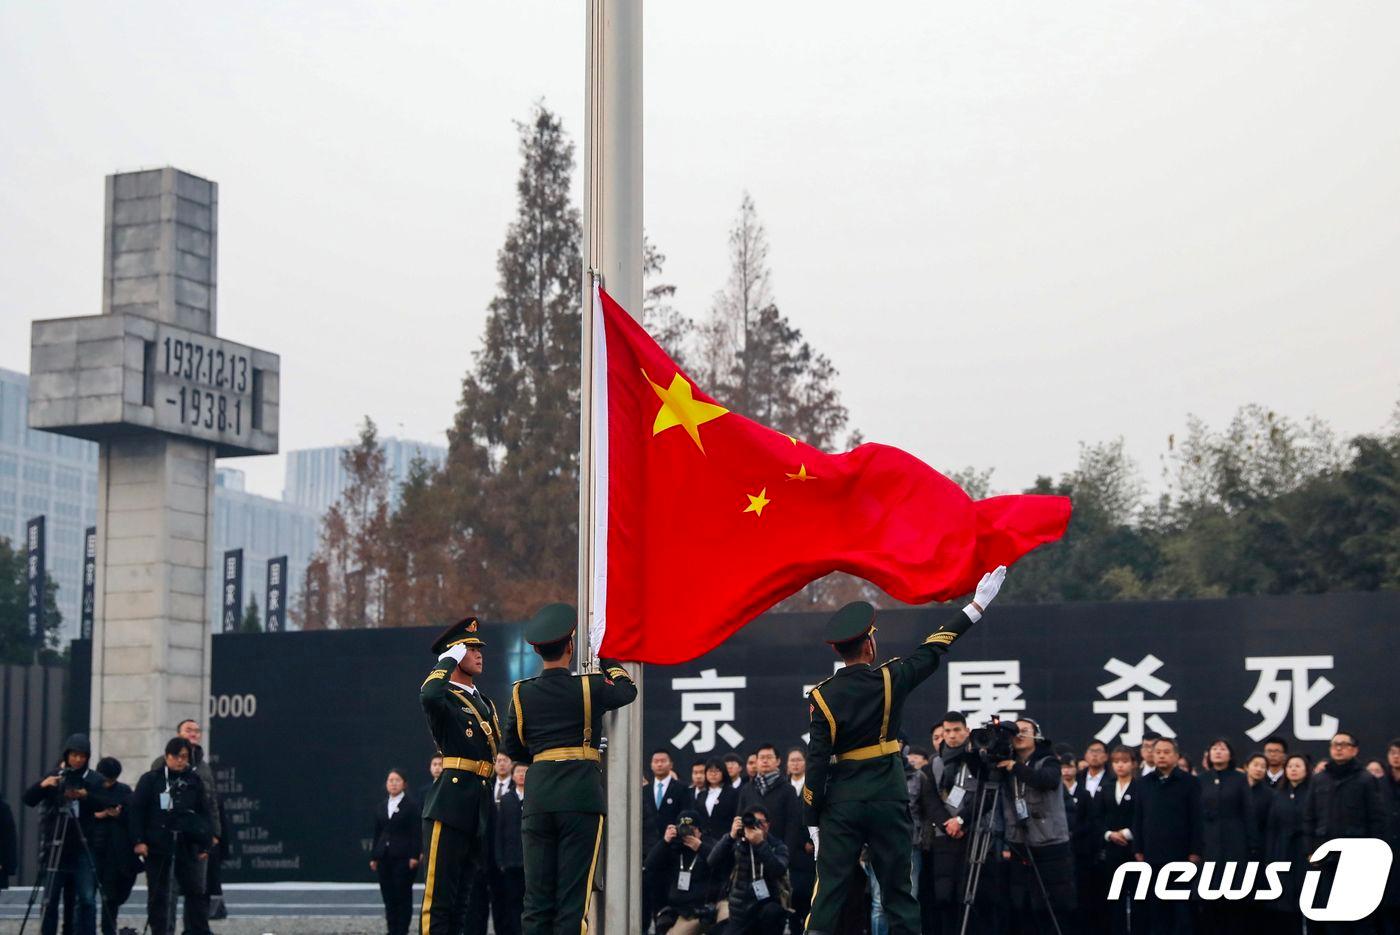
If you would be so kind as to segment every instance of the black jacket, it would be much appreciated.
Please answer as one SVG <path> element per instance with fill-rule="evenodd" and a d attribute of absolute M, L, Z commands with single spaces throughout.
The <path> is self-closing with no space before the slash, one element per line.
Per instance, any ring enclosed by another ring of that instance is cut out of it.
<path fill-rule="evenodd" d="M 101 775 L 88 768 L 81 775 L 72 777 L 73 787 L 86 792 L 85 796 L 79 800 L 78 819 L 85 840 L 91 841 L 94 834 L 94 813 L 105 809 L 109 805 Z M 41 840 L 51 840 L 56 818 L 65 801 L 63 784 L 47 788 L 42 785 L 42 779 L 28 788 L 23 794 L 22 801 L 28 807 L 44 806 L 40 827 Z M 64 855 L 76 854 L 80 844 L 76 836 L 69 835 L 65 837 Z M 57 768 L 45 776 L 61 775 L 61 768 Z"/>
<path fill-rule="evenodd" d="M 1199 778 L 1203 839 L 1202 859 L 1219 862 L 1250 860 L 1259 847 L 1251 804 L 1250 787 L 1246 776 L 1232 768 L 1222 770 L 1210 769 Z"/>
<path fill-rule="evenodd" d="M 1071 794 L 1068 788 L 1062 785 L 1066 806 L 1067 824 L 1076 866 L 1086 867 L 1092 863 L 1098 851 L 1096 829 L 1093 819 L 1094 800 L 1081 781 L 1077 781 L 1075 791 Z"/>
<path fill-rule="evenodd" d="M 523 845 L 522 828 L 523 802 L 512 786 L 493 806 L 491 826 L 491 863 L 499 869 L 510 869 L 523 868 Z"/>
<path fill-rule="evenodd" d="M 786 908 L 790 908 L 790 890 L 787 877 L 788 855 L 786 846 L 778 839 L 770 834 L 758 847 L 751 847 L 741 833 L 739 841 L 727 834 L 715 844 L 708 856 L 711 873 L 721 877 L 729 876 L 731 882 L 728 899 L 730 918 L 744 924 L 757 905 L 752 884 L 753 880 L 761 877 L 767 886 L 770 898 L 779 900 Z"/>
<path fill-rule="evenodd" d="M 0 795 L 0 891 L 8 887 L 8 878 L 17 872 L 17 858 L 18 846 L 16 826 L 13 814 L 7 802 Z"/>
<path fill-rule="evenodd" d="M 1323 770 L 1311 779 L 1312 788 L 1304 811 L 1304 830 L 1310 846 L 1314 848 L 1329 839 L 1341 837 L 1370 837 L 1383 838 L 1386 830 L 1386 814 L 1379 781 L 1364 769 L 1357 757 L 1344 764 L 1329 762 Z"/>
<path fill-rule="evenodd" d="M 642 839 L 644 850 L 648 851 L 652 845 L 663 837 L 666 829 L 669 825 L 675 824 L 681 811 L 691 808 L 691 797 L 689 788 L 676 779 L 670 779 L 663 792 L 663 799 L 659 810 L 656 801 L 656 782 L 653 778 L 644 788 L 642 795 L 642 817 L 643 826 Z"/>
<path fill-rule="evenodd" d="M 700 816 L 703 838 L 713 843 L 729 833 L 733 820 L 738 813 L 737 806 L 739 790 L 734 789 L 727 779 L 722 782 L 719 795 L 712 813 L 705 811 L 708 792 L 695 798 L 693 808 Z"/>
<path fill-rule="evenodd" d="M 1176 767 L 1164 778 L 1158 770 L 1138 781 L 1137 802 L 1132 830 L 1135 853 L 1142 853 L 1146 860 L 1154 864 L 1188 859 L 1191 854 L 1200 855 L 1203 849 L 1203 830 L 1200 786 L 1196 778 Z"/>
<path fill-rule="evenodd" d="M 682 844 L 679 835 L 672 842 L 658 841 L 652 846 L 646 858 L 644 868 L 648 874 L 665 875 L 668 890 L 666 905 L 677 909 L 698 907 L 708 901 L 707 895 L 710 889 L 711 867 L 708 858 L 714 846 L 705 836 L 702 829 L 699 849 L 693 852 Z M 689 885 L 685 891 L 678 888 L 679 875 L 682 870 L 690 872 Z"/>
<path fill-rule="evenodd" d="M 769 822 L 768 835 L 783 842 L 790 861 L 794 852 L 804 851 L 802 845 L 808 840 L 802 804 L 792 786 L 780 772 L 775 782 L 764 792 L 760 791 L 761 783 L 757 780 L 748 783 L 738 792 L 737 813 L 741 815 L 749 808 L 762 808 Z"/>
<path fill-rule="evenodd" d="M 129 830 L 134 844 L 146 844 L 151 852 L 168 853 L 172 851 L 173 835 L 177 832 L 197 849 L 207 849 L 211 840 L 211 822 L 201 781 L 194 769 L 171 775 L 163 768 L 145 773 L 138 782 L 127 810 Z M 171 789 L 171 810 L 161 809 L 161 795 Z"/>
<path fill-rule="evenodd" d="M 381 800 L 373 812 L 373 844 L 370 854 L 371 860 L 414 859 L 422 854 L 423 848 L 421 806 L 406 793 L 391 819 L 388 814 L 388 798 Z"/>
<path fill-rule="evenodd" d="M 1285 778 L 1278 786 L 1270 789 L 1271 796 L 1264 814 L 1264 834 L 1261 859 L 1266 862 L 1288 861 L 1293 867 L 1283 878 L 1285 893 L 1269 907 L 1287 911 L 1296 911 L 1303 876 L 1309 851 L 1303 828 L 1303 818 L 1312 780 L 1307 778 L 1295 788 Z"/>
<path fill-rule="evenodd" d="M 90 839 L 99 869 L 105 876 L 109 870 L 112 876 L 134 876 L 139 874 L 141 867 L 139 858 L 135 855 L 127 816 L 133 791 L 131 787 L 121 782 L 116 782 L 104 791 L 110 808 L 120 806 L 122 810 L 118 816 L 94 819 L 94 836 Z"/>
<path fill-rule="evenodd" d="M 1132 780 L 1123 794 L 1122 801 L 1118 801 L 1116 776 L 1105 778 L 1092 802 L 1093 823 L 1097 844 L 1097 854 L 1107 866 L 1114 867 L 1132 860 L 1136 849 L 1136 842 L 1131 839 L 1125 847 L 1108 840 L 1109 833 L 1126 829 L 1131 833 L 1134 821 L 1141 780 L 1135 770 Z"/>

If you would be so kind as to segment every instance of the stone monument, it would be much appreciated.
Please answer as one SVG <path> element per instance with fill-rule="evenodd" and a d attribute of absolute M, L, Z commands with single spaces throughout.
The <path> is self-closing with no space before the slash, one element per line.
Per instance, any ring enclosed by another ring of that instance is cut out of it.
<path fill-rule="evenodd" d="M 30 427 L 98 441 L 100 450 L 90 732 L 96 752 L 141 765 L 159 753 L 182 718 L 205 719 L 209 691 L 211 622 L 206 617 L 206 586 L 211 559 L 215 457 L 277 453 L 280 363 L 277 355 L 217 338 L 217 185 L 170 167 L 107 176 L 106 183 L 102 314 L 33 322 L 28 415 Z"/>

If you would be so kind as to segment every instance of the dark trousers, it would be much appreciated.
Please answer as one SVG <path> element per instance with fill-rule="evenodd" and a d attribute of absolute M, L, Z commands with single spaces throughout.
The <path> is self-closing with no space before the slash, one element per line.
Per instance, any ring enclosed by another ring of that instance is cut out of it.
<path fill-rule="evenodd" d="M 53 877 L 47 906 L 41 922 L 41 935 L 56 935 L 61 911 L 65 921 L 64 932 L 75 932 L 79 935 L 96 935 L 96 875 L 92 862 L 81 849 L 70 844 L 68 850 Z"/>
<path fill-rule="evenodd" d="M 810 910 L 812 889 L 816 873 L 814 869 L 790 870 L 789 875 L 792 889 L 790 927 L 791 935 L 801 935 L 808 914 Z"/>
<path fill-rule="evenodd" d="M 100 925 L 103 935 L 117 935 L 117 919 L 120 908 L 128 899 L 139 873 L 131 873 L 104 871 L 99 879 L 102 897 L 102 904 Z M 114 865 L 118 862 L 114 859 L 110 862 Z"/>
<path fill-rule="evenodd" d="M 730 920 L 725 925 L 722 935 L 780 935 L 787 926 L 788 914 L 777 900 L 768 900 L 756 907 L 752 907 L 742 918 L 734 916 L 731 912 Z"/>
<path fill-rule="evenodd" d="M 524 910 L 521 922 L 524 935 L 548 935 L 583 932 L 603 833 L 604 815 L 584 812 L 554 812 L 526 816 L 521 823 L 524 848 Z"/>
<path fill-rule="evenodd" d="M 477 856 L 479 852 L 479 835 L 435 820 L 424 820 L 424 840 L 429 843 L 424 895 L 420 923 L 420 935 L 459 935 L 463 930 L 469 893 L 477 867 Z"/>
<path fill-rule="evenodd" d="M 820 817 L 820 845 L 808 932 L 829 935 L 838 931 L 838 921 L 854 876 L 863 873 L 859 864 L 861 848 L 868 844 L 870 862 L 881 891 L 883 907 L 891 935 L 917 935 L 921 930 L 919 907 L 911 892 L 911 859 L 909 843 L 912 833 L 907 803 L 891 801 L 867 802 L 854 801 L 827 804 Z"/>
<path fill-rule="evenodd" d="M 492 875 L 491 912 L 495 935 L 520 935 L 525 887 L 523 867 L 493 868 Z"/>
<path fill-rule="evenodd" d="M 407 935 L 412 916 L 413 884 L 417 869 L 409 867 L 409 857 L 382 858 L 377 861 L 377 872 L 381 894 L 384 904 L 388 935 Z"/>
<path fill-rule="evenodd" d="M 181 844 L 172 852 L 150 853 L 146 860 L 147 892 L 147 915 L 152 935 L 176 935 L 176 931 L 166 926 L 172 909 L 171 901 L 180 896 L 184 897 L 184 935 L 209 935 L 207 912 L 207 897 L 204 890 L 205 882 L 202 863 L 192 848 Z"/>
<path fill-rule="evenodd" d="M 1052 911 L 1062 931 L 1076 931 L 1076 894 L 1073 858 L 1069 843 L 1028 848 L 1023 845 L 1011 845 L 1012 857 L 1007 863 L 1008 894 L 1012 930 L 1030 933 L 1053 932 L 1055 927 L 1050 918 Z"/>
<path fill-rule="evenodd" d="M 473 872 L 469 885 L 466 903 L 464 935 L 487 935 L 491 912 L 491 905 L 494 897 L 495 883 L 487 866 L 481 865 Z"/>

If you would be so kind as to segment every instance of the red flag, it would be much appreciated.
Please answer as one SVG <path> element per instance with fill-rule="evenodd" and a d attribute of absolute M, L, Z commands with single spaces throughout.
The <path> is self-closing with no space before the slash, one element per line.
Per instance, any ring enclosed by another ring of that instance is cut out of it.
<path fill-rule="evenodd" d="M 829 454 L 730 411 L 695 384 L 609 295 L 598 289 L 594 305 L 594 608 L 592 634 L 601 656 L 673 665 L 702 655 L 777 602 L 836 569 L 865 578 L 901 601 L 920 604 L 969 594 L 982 574 L 1064 534 L 1071 510 L 1067 497 L 1005 496 L 974 502 L 956 484 L 903 450 L 869 443 L 843 454 Z"/>

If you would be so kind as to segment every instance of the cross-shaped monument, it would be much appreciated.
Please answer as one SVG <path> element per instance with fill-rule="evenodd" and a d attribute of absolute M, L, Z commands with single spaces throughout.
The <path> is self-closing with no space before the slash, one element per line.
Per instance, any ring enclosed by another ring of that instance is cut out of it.
<path fill-rule="evenodd" d="M 216 457 L 277 453 L 280 361 L 276 355 L 216 337 L 217 184 L 170 167 L 109 175 L 106 180 L 102 315 L 33 321 L 28 414 L 30 427 L 99 442 L 98 538 L 90 732 L 97 752 L 140 764 L 159 753 L 183 718 L 203 719 L 209 694 L 211 622 L 206 618 Z"/>

